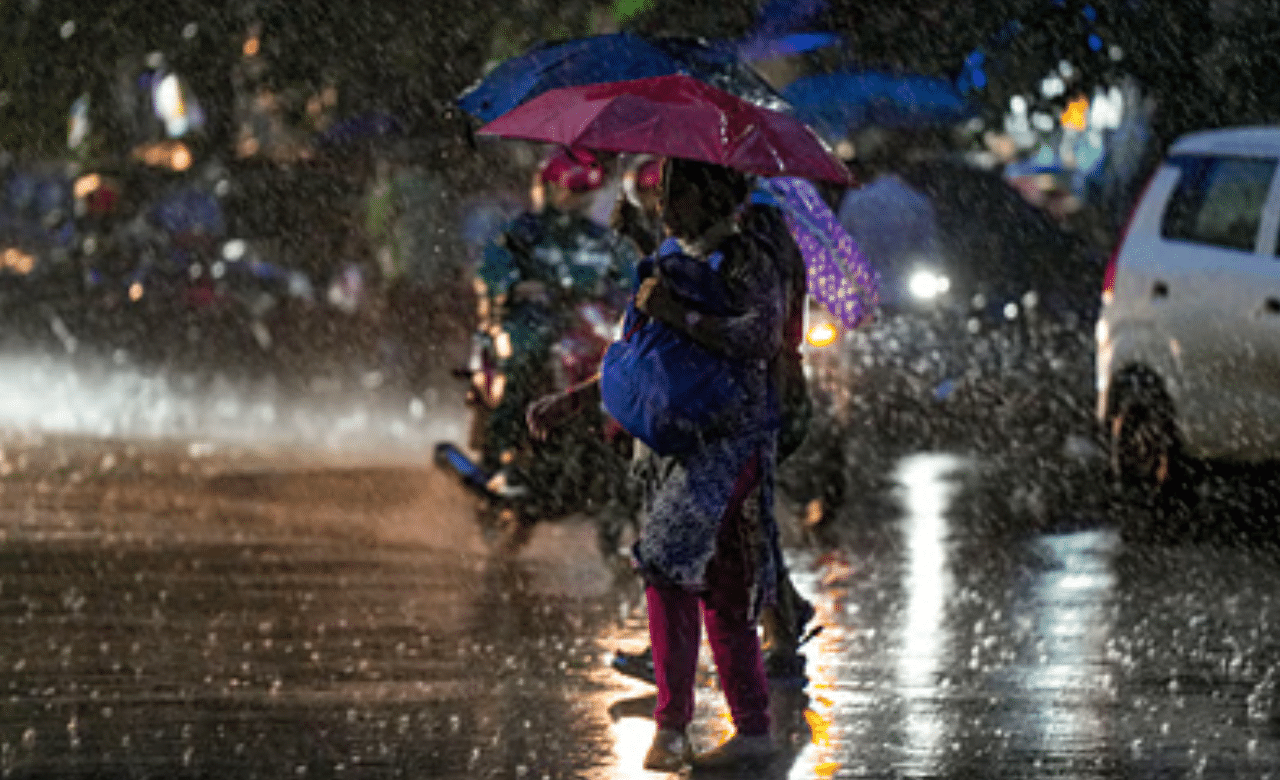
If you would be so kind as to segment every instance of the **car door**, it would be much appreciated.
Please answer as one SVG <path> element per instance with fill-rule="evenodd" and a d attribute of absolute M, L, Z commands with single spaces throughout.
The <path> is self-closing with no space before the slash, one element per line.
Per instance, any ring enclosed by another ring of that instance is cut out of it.
<path fill-rule="evenodd" d="M 1275 209 L 1265 205 L 1276 202 L 1276 159 L 1268 157 L 1228 156 L 1189 156 L 1170 159 L 1182 172 L 1171 196 L 1160 225 L 1165 257 L 1152 281 L 1150 294 L 1159 329 L 1168 334 L 1172 352 L 1181 369 L 1180 408 L 1188 439 L 1203 442 L 1210 453 L 1254 458 L 1280 446 L 1280 291 L 1275 251 Z"/>
<path fill-rule="evenodd" d="M 1243 366 L 1239 380 L 1248 405 L 1251 426 L 1243 440 L 1249 447 L 1241 454 L 1254 458 L 1280 458 L 1280 175 L 1272 187 L 1263 225 L 1259 257 L 1256 263 L 1251 263 L 1237 314 L 1241 325 L 1242 338 L 1248 347 L 1249 360 Z"/>

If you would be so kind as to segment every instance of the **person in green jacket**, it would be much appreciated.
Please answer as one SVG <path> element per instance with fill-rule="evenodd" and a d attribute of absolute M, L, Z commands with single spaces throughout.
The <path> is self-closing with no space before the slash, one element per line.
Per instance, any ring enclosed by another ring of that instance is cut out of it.
<path fill-rule="evenodd" d="M 585 216 L 593 193 L 605 183 L 605 168 L 588 151 L 559 148 L 542 163 L 537 178 L 545 197 L 541 207 L 518 215 L 486 246 L 474 278 L 478 301 L 479 335 L 487 352 L 496 357 L 500 382 L 481 395 L 489 411 L 479 441 L 482 468 L 491 473 L 501 473 L 506 486 L 517 487 L 521 478 L 512 467 L 519 451 L 529 443 L 524 410 L 531 401 L 552 388 L 551 349 L 573 320 L 578 303 L 601 300 L 620 313 L 630 293 L 638 254 L 633 244 Z"/>

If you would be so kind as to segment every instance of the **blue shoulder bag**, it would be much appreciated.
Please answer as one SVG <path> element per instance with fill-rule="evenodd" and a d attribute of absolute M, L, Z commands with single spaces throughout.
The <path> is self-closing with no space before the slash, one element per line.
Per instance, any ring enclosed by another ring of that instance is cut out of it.
<path fill-rule="evenodd" d="M 633 297 L 627 308 L 624 323 L 624 337 L 610 345 L 603 359 L 600 386 L 604 409 L 625 429 L 660 455 L 675 455 L 691 451 L 701 443 L 729 432 L 735 410 L 746 398 L 739 364 L 706 349 L 680 332 L 638 311 Z M 714 255 L 705 263 L 677 253 L 662 254 L 660 249 L 658 258 L 643 260 L 638 270 L 641 280 L 660 268 L 665 283 L 688 307 L 708 315 L 730 315 L 728 295 L 717 269 L 722 256 Z"/>

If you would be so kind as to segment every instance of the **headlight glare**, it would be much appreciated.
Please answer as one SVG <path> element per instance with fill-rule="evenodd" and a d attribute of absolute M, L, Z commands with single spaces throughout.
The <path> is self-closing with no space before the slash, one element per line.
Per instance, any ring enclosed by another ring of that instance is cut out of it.
<path fill-rule="evenodd" d="M 821 348 L 831 345 L 838 338 L 838 332 L 833 324 L 826 322 L 821 322 L 811 326 L 806 335 L 806 340 L 812 347 Z"/>
<path fill-rule="evenodd" d="M 908 284 L 909 290 L 914 297 L 923 300 L 932 300 L 948 292 L 950 288 L 950 279 L 946 276 L 928 269 L 921 269 L 914 272 L 910 278 Z"/>

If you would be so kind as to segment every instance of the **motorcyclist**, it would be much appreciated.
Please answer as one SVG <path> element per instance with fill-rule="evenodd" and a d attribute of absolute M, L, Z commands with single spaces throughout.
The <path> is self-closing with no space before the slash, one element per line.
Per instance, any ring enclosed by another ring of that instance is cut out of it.
<path fill-rule="evenodd" d="M 612 310 L 620 312 L 630 291 L 638 255 L 633 245 L 585 216 L 593 194 L 606 180 L 604 168 L 589 151 L 558 147 L 543 162 L 535 179 L 544 201 L 539 207 L 515 217 L 486 248 L 475 275 L 481 348 L 496 358 L 496 379 L 486 388 L 473 388 L 487 412 L 478 432 L 482 468 L 492 475 L 490 490 L 515 497 L 528 489 L 519 470 L 519 454 L 530 444 L 524 414 L 529 401 L 552 388 L 551 359 L 553 346 L 572 321 L 577 303 L 593 300 L 606 302 Z"/>

